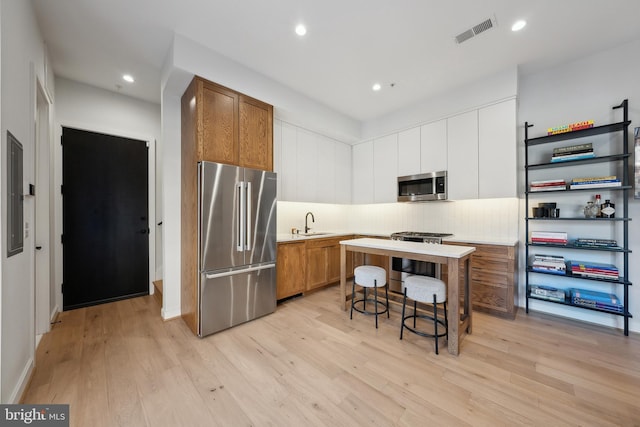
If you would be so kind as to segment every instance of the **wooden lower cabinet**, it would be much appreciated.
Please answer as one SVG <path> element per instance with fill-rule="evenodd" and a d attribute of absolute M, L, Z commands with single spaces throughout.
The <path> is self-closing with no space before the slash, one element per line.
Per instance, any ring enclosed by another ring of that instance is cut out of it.
<path fill-rule="evenodd" d="M 278 243 L 277 248 L 277 298 L 278 300 L 304 292 L 305 288 L 306 272 L 306 246 L 304 241 L 292 242 Z"/>
<path fill-rule="evenodd" d="M 517 298 L 517 245 L 498 245 L 456 242 L 445 242 L 448 244 L 476 247 L 476 251 L 471 255 L 470 270 L 470 275 L 472 290 L 472 299 L 473 309 L 502 317 L 514 319 L 517 311 L 517 306 L 514 302 Z"/>
<path fill-rule="evenodd" d="M 340 282 L 340 241 L 350 239 L 354 236 L 347 236 L 307 239 L 298 241 L 278 243 L 277 264 L 277 296 L 278 300 L 309 291 L 328 285 Z M 353 277 L 353 253 L 347 251 L 347 277 Z"/>

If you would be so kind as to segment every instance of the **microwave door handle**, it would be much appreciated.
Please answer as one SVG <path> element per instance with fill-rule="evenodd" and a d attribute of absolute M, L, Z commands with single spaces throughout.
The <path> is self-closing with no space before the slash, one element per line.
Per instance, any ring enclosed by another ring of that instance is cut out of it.
<path fill-rule="evenodd" d="M 236 230 L 236 235 L 237 241 L 236 250 L 240 252 L 244 251 L 245 229 L 245 198 L 244 183 L 240 182 L 236 184 L 237 198 L 237 207 Z"/>
<path fill-rule="evenodd" d="M 246 182 L 246 191 L 245 214 L 245 227 L 246 241 L 245 250 L 252 250 L 252 213 L 252 182 Z"/>

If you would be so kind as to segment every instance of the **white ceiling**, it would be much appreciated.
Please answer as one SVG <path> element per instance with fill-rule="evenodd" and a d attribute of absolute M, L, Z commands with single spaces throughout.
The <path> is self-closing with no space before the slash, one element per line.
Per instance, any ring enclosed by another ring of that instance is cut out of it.
<path fill-rule="evenodd" d="M 640 0 L 256 0 L 32 0 L 56 75 L 159 103 L 161 68 L 175 32 L 193 40 L 352 118 L 362 121 L 374 119 L 443 91 L 517 65 L 524 73 L 640 38 Z M 455 36 L 488 18 L 495 18 L 497 26 L 459 45 L 454 42 Z M 526 19 L 528 23 L 524 30 L 514 34 L 509 28 L 516 19 Z M 294 33 L 294 26 L 301 21 L 308 26 L 308 34 L 302 39 Z M 136 78 L 135 84 L 126 84 L 120 77 L 126 71 Z M 373 82 L 381 82 L 383 89 L 374 93 L 371 89 Z"/>

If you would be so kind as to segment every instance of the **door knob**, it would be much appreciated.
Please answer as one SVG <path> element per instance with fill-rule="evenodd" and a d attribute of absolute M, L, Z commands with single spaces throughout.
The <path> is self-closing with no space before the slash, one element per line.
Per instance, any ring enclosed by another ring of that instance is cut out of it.
<path fill-rule="evenodd" d="M 42 248 L 42 246 L 36 246 L 35 249 L 37 250 L 41 250 Z"/>

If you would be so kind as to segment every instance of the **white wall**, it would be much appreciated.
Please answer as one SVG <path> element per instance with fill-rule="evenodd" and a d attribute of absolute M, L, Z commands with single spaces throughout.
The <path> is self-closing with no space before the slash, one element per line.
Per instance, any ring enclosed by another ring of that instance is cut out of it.
<path fill-rule="evenodd" d="M 23 390 L 34 362 L 35 339 L 34 310 L 34 245 L 32 233 L 24 239 L 24 251 L 7 259 L 5 245 L 7 208 L 4 196 L 8 190 L 5 170 L 6 160 L 5 155 L 7 146 L 6 135 L 8 129 L 22 143 L 24 152 L 24 186 L 34 182 L 34 161 L 36 78 L 45 83 L 44 58 L 44 47 L 30 2 L 18 0 L 4 0 L 0 2 L 1 56 L 1 127 L 0 174 L 2 198 L 0 244 L 1 293 L 0 346 L 1 363 L 0 372 L 0 400 L 4 403 L 15 403 Z M 32 198 L 24 198 L 24 222 L 34 225 L 34 207 Z"/>
<path fill-rule="evenodd" d="M 621 110 L 612 111 L 611 107 L 620 104 L 623 99 L 629 99 L 629 117 L 632 121 L 629 144 L 632 144 L 633 128 L 640 125 L 640 58 L 637 54 L 640 50 L 640 40 L 532 74 L 520 76 L 519 141 L 524 139 L 524 121 L 535 124 L 530 130 L 530 136 L 540 136 L 545 134 L 547 128 L 584 120 L 593 119 L 597 125 L 622 121 Z M 629 279 L 637 285 L 640 272 L 640 201 L 630 198 L 629 203 L 629 216 L 634 220 L 629 222 L 630 260 Z M 573 317 L 577 317 L 592 322 L 621 328 L 622 318 L 585 310 L 573 309 L 537 301 L 530 301 L 532 309 Z M 640 332 L 640 287 L 631 285 L 629 311 L 635 316 L 630 322 L 630 330 Z M 581 193 L 577 198 L 564 198 L 556 200 L 565 205 L 561 207 L 561 215 L 563 210 L 578 215 L 580 209 L 597 191 Z M 582 226 L 572 229 L 573 233 L 587 236 L 599 231 Z M 586 166 L 574 173 L 593 177 L 594 166 Z M 519 170 L 523 171 L 524 157 L 523 143 L 519 143 L 520 165 Z M 524 277 L 521 273 L 520 295 L 524 296 Z M 521 241 L 525 241 L 523 221 L 521 222 Z M 525 262 L 522 252 L 520 270 L 524 270 Z M 611 288 L 621 297 L 621 287 Z M 520 183 L 520 194 L 524 193 L 524 184 Z M 585 258 L 591 254 L 579 255 Z M 609 288 L 603 285 L 603 292 Z M 621 199 L 616 206 L 621 207 Z"/>
<path fill-rule="evenodd" d="M 161 217 L 161 201 L 156 201 L 156 189 L 160 180 L 155 170 L 156 156 L 156 141 L 160 141 L 160 105 L 139 100 L 134 98 L 66 79 L 57 77 L 55 81 L 56 93 L 56 115 L 55 140 L 60 141 L 62 127 L 70 127 L 135 139 L 149 141 L 150 199 L 149 203 L 150 209 L 149 223 L 150 231 L 150 280 L 161 277 L 161 252 L 156 238 L 161 235 L 162 228 L 156 225 Z M 57 287 L 56 291 L 58 307 L 62 307 L 62 297 L 59 286 L 62 282 L 62 246 L 58 243 L 56 249 L 55 266 Z M 60 188 L 62 181 L 62 150 L 60 144 L 55 144 L 55 179 L 54 188 Z M 62 235 L 62 196 L 57 191 L 55 201 L 56 229 L 55 235 Z"/>
<path fill-rule="evenodd" d="M 495 102 L 511 98 L 517 95 L 517 69 L 514 67 L 457 88 L 444 92 L 392 113 L 363 123 L 361 137 L 361 141 L 382 136 L 448 117 Z"/>

